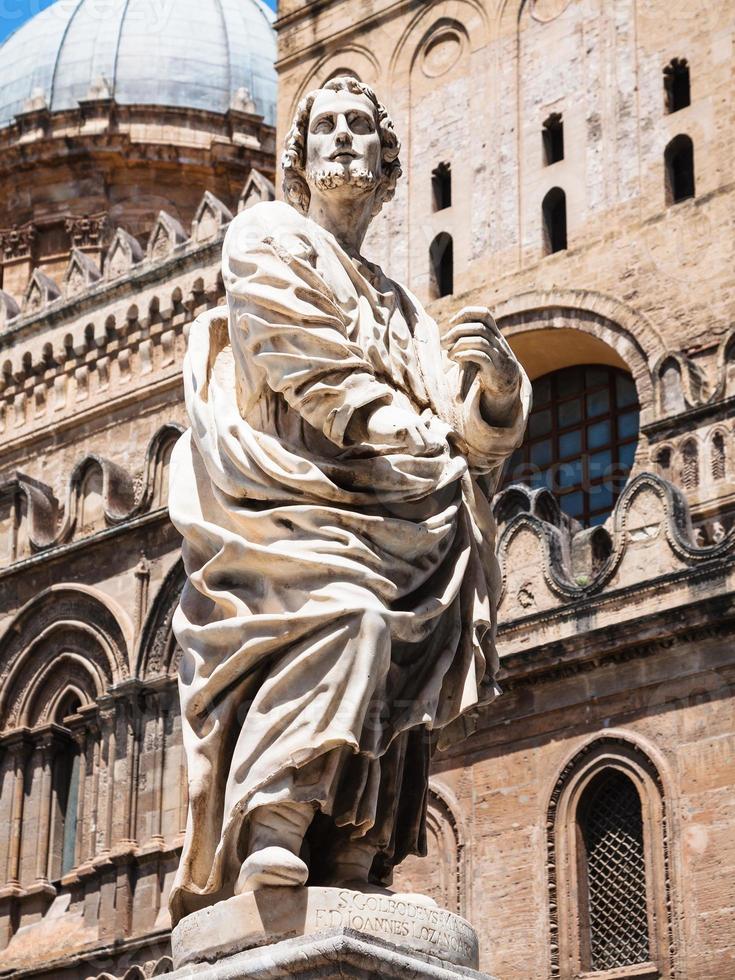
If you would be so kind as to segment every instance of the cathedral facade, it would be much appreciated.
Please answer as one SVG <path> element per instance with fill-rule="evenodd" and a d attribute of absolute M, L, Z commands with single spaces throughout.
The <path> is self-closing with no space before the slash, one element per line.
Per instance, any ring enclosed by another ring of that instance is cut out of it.
<path fill-rule="evenodd" d="M 428 814 L 428 859 L 409 858 L 396 874 L 396 887 L 426 892 L 470 920 L 481 937 L 481 968 L 501 980 L 560 978 L 726 980 L 735 974 L 735 644 L 735 278 L 732 181 L 734 5 L 662 0 L 282 0 L 276 24 L 258 0 L 184 0 L 167 17 L 161 5 L 131 0 L 122 16 L 88 1 L 49 7 L 0 48 L 0 825 L 0 975 L 34 978 L 138 980 L 171 972 L 167 898 L 183 838 L 187 795 L 176 690 L 177 652 L 170 623 L 184 579 L 177 536 L 166 515 L 169 452 L 186 423 L 180 375 L 189 324 L 198 313 L 223 303 L 218 255 L 232 214 L 274 194 L 277 150 L 302 95 L 332 76 L 348 73 L 373 86 L 389 109 L 402 142 L 404 178 L 371 231 L 364 252 L 425 301 L 441 328 L 464 306 L 489 306 L 534 384 L 534 406 L 527 435 L 494 502 L 503 588 L 499 611 L 502 697 L 472 720 L 465 742 L 435 754 Z"/>

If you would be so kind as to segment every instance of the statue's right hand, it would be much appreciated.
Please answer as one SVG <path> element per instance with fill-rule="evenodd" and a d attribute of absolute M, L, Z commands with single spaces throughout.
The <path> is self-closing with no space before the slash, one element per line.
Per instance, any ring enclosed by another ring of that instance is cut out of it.
<path fill-rule="evenodd" d="M 412 455 L 427 455 L 432 456 L 440 454 L 444 447 L 443 441 L 434 434 L 419 416 L 412 412 L 389 404 L 384 404 L 375 408 L 368 418 L 366 423 L 367 441 L 374 445 L 402 448 Z"/>

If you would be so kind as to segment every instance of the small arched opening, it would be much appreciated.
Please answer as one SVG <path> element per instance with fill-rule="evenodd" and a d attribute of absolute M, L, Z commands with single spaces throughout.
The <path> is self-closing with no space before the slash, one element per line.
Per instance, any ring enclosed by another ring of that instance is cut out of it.
<path fill-rule="evenodd" d="M 564 137 L 563 118 L 561 113 L 556 112 L 550 114 L 543 123 L 542 132 L 545 165 L 549 166 L 564 159 Z"/>
<path fill-rule="evenodd" d="M 454 290 L 454 275 L 453 242 L 452 238 L 448 233 L 442 232 L 436 236 L 430 247 L 430 294 L 432 299 L 437 299 L 452 294 Z"/>
<path fill-rule="evenodd" d="M 565 193 L 561 188 L 555 187 L 550 190 L 543 199 L 542 208 L 544 239 L 544 254 L 552 254 L 567 249 L 567 220 L 566 197 Z"/>
<path fill-rule="evenodd" d="M 435 212 L 451 207 L 452 201 L 452 183 L 451 166 L 449 162 L 441 162 L 432 172 L 432 195 L 433 209 Z"/>
<path fill-rule="evenodd" d="M 665 189 L 667 205 L 671 205 L 695 196 L 695 180 L 693 143 L 690 137 L 684 134 L 680 134 L 670 141 L 665 150 L 664 156 L 665 168 Z"/>
<path fill-rule="evenodd" d="M 642 749 L 620 732 L 602 735 L 583 745 L 561 771 L 551 795 L 547 818 L 547 841 L 549 857 L 549 896 L 555 912 L 551 919 L 551 975 L 566 980 L 582 976 L 624 976 L 670 978 L 677 974 L 673 943 L 675 916 L 670 871 L 670 846 L 664 785 L 658 769 Z"/>

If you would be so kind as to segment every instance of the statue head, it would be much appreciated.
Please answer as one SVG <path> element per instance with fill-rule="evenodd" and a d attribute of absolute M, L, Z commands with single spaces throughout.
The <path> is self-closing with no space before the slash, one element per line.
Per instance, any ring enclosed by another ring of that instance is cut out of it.
<path fill-rule="evenodd" d="M 367 85 L 349 75 L 330 79 L 322 87 L 309 92 L 299 103 L 293 123 L 286 139 L 282 162 L 284 174 L 283 187 L 286 200 L 303 214 L 308 214 L 313 188 L 322 193 L 334 190 L 346 194 L 373 194 L 372 214 L 376 215 L 387 201 L 392 199 L 401 170 L 399 158 L 400 144 L 387 111 Z"/>

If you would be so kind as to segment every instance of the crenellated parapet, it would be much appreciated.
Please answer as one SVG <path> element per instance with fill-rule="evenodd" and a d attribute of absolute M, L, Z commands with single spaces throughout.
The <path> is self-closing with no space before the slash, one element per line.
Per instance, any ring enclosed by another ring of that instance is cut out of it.
<path fill-rule="evenodd" d="M 72 249 L 62 278 L 58 282 L 41 268 L 35 268 L 20 300 L 0 289 L 0 425 L 5 451 L 46 430 L 109 406 L 117 399 L 130 399 L 136 393 L 178 383 L 188 324 L 202 311 L 220 303 L 224 295 L 219 269 L 222 240 L 233 215 L 226 205 L 207 190 L 187 231 L 173 215 L 161 210 L 148 234 L 146 248 L 124 228 L 116 229 L 100 262 L 80 246 Z M 253 177 L 248 190 L 247 207 L 270 195 L 272 186 L 266 178 Z"/>
<path fill-rule="evenodd" d="M 0 294 L 0 336 L 15 320 L 24 315 L 39 314 L 61 305 L 56 300 L 66 300 L 88 293 L 98 280 L 114 281 L 130 273 L 136 266 L 145 263 L 150 270 L 190 247 L 211 242 L 220 238 L 233 216 L 232 209 L 208 189 L 189 212 L 194 216 L 187 222 L 182 217 L 183 210 L 172 201 L 141 224 L 140 215 L 127 221 L 124 226 L 116 227 L 109 211 L 30 221 L 21 226 L 0 229 L 0 289 L 15 304 L 5 303 Z M 258 170 L 251 168 L 237 203 L 237 211 L 275 197 L 273 182 Z M 51 234 L 52 244 L 42 245 Z"/>

